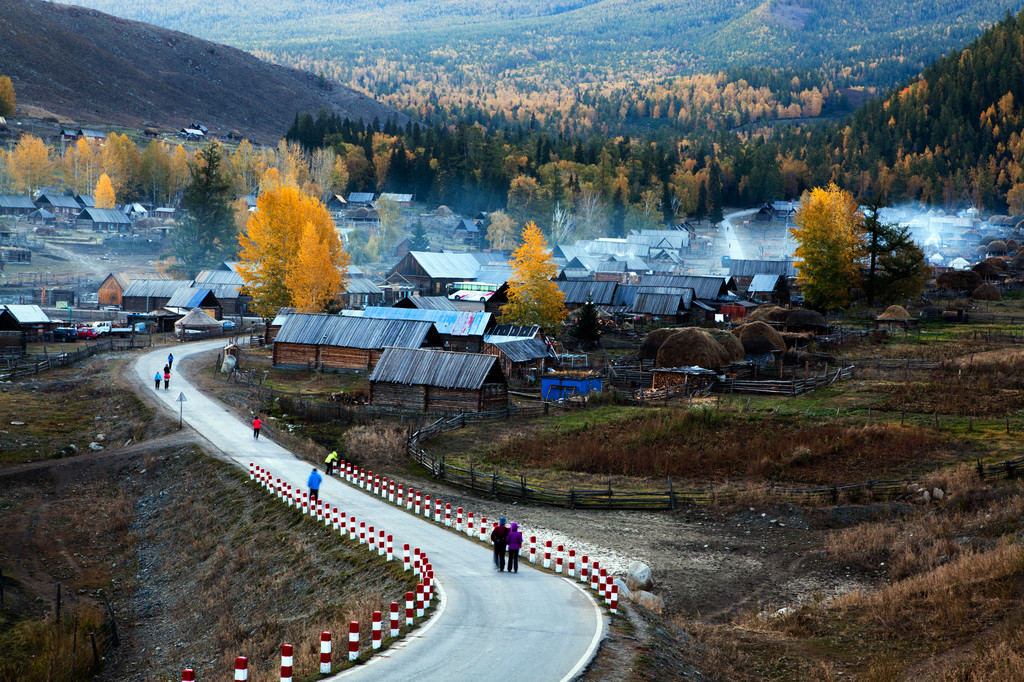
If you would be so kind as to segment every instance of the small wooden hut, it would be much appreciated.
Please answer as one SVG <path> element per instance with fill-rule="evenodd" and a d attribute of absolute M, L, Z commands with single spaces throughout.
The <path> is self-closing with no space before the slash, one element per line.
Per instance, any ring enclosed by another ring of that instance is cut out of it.
<path fill-rule="evenodd" d="M 454 411 L 473 412 L 505 409 L 508 404 L 508 387 L 496 355 L 475 354 L 426 349 L 389 347 L 384 350 L 370 378 L 370 404 L 428 411 Z"/>

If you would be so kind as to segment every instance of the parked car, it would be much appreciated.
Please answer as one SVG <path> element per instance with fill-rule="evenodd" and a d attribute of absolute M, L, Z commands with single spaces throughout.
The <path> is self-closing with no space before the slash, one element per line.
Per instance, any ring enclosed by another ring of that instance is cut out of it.
<path fill-rule="evenodd" d="M 222 329 L 226 331 L 233 330 L 236 328 L 236 324 L 234 321 L 227 319 L 222 320 Z"/>
<path fill-rule="evenodd" d="M 75 342 L 78 338 L 78 329 L 74 327 L 58 327 L 53 330 L 52 334 L 54 342 Z"/>
<path fill-rule="evenodd" d="M 89 327 L 78 327 L 77 332 L 78 338 L 83 339 L 94 339 L 98 338 L 98 334 L 93 328 Z"/>

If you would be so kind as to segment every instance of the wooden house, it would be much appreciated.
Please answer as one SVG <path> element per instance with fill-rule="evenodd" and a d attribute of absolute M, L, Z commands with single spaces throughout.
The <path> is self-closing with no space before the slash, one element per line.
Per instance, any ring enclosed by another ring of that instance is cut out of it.
<path fill-rule="evenodd" d="M 729 275 L 735 283 L 736 291 L 747 291 L 755 275 L 776 275 L 786 281 L 796 278 L 798 272 L 792 259 L 774 260 L 749 259 L 729 259 Z"/>
<path fill-rule="evenodd" d="M 25 346 L 25 342 L 23 332 L 20 324 L 15 316 L 5 306 L 0 308 L 0 355 L 11 355 L 20 356 L 24 350 Z"/>
<path fill-rule="evenodd" d="M 200 310 L 206 313 L 214 319 L 219 320 L 223 318 L 223 308 L 211 289 L 188 286 L 177 289 L 172 295 L 164 307 L 180 314 L 196 310 Z"/>
<path fill-rule="evenodd" d="M 469 253 L 436 253 L 411 251 L 390 270 L 387 281 L 392 281 L 392 277 L 400 275 L 405 281 L 416 286 L 422 295 L 435 296 L 447 295 L 447 286 L 455 282 L 475 280 L 482 262 L 474 255 Z"/>
<path fill-rule="evenodd" d="M 0 216 L 27 216 L 36 210 L 36 207 L 29 196 L 20 195 L 0 194 Z"/>
<path fill-rule="evenodd" d="M 440 337 L 443 348 L 454 351 L 471 352 L 480 352 L 483 344 L 483 338 L 491 322 L 491 315 L 486 312 L 471 312 L 425 308 L 369 307 L 362 311 L 345 311 L 345 314 L 360 315 L 365 318 L 389 320 L 416 320 L 432 322 Z"/>
<path fill-rule="evenodd" d="M 110 272 L 102 281 L 98 289 L 98 301 L 100 305 L 121 306 L 123 294 L 132 281 L 148 279 L 167 280 L 171 279 L 169 275 L 162 273 L 148 273 L 139 275 L 122 272 Z"/>
<path fill-rule="evenodd" d="M 481 352 L 497 356 L 503 373 L 509 383 L 519 385 L 533 385 L 546 370 L 548 360 L 553 354 L 551 347 L 543 340 L 536 338 L 521 338 L 519 339 L 485 342 Z"/>
<path fill-rule="evenodd" d="M 455 225 L 453 232 L 453 238 L 468 244 L 474 244 L 478 242 L 480 238 L 480 230 L 478 224 L 472 220 L 468 219 L 463 219 Z"/>
<path fill-rule="evenodd" d="M 340 296 L 341 301 L 344 306 L 350 308 L 363 308 L 371 306 L 381 306 L 384 302 L 384 291 L 369 278 L 365 277 L 350 277 L 347 283 L 346 289 Z"/>
<path fill-rule="evenodd" d="M 90 228 L 94 230 L 102 231 L 127 232 L 132 230 L 132 224 L 130 219 L 123 211 L 116 209 L 87 208 L 81 210 L 77 217 L 77 227 L 82 228 Z"/>
<path fill-rule="evenodd" d="M 291 313 L 284 320 L 274 339 L 273 365 L 279 367 L 305 369 L 311 368 L 354 371 L 369 371 L 375 367 L 386 347 L 419 348 L 423 346 L 440 347 L 441 340 L 432 322 L 416 320 L 393 320 L 321 314 Z"/>
<path fill-rule="evenodd" d="M 39 208 L 27 215 L 27 223 L 40 226 L 48 226 L 53 224 L 56 218 L 55 214 L 43 208 Z"/>
<path fill-rule="evenodd" d="M 374 192 L 351 192 L 347 198 L 347 204 L 349 208 L 362 207 L 369 207 L 372 205 L 374 198 Z"/>
<path fill-rule="evenodd" d="M 326 203 L 326 208 L 332 212 L 340 212 L 346 210 L 348 207 L 348 201 L 341 195 L 333 193 Z"/>
<path fill-rule="evenodd" d="M 378 197 L 377 201 L 384 199 L 388 199 L 395 202 L 399 207 L 411 207 L 413 203 L 414 195 L 412 194 L 396 193 L 383 193 Z"/>
<path fill-rule="evenodd" d="M 790 301 L 790 292 L 785 278 L 777 274 L 757 274 L 752 277 L 746 293 L 749 299 L 761 302 L 767 302 L 788 307 Z"/>
<path fill-rule="evenodd" d="M 508 387 L 496 355 L 463 353 L 409 348 L 386 348 L 370 378 L 370 397 L 372 405 L 377 405 L 428 411 L 450 411 L 475 412 L 505 409 L 508 404 Z"/>
<path fill-rule="evenodd" d="M 34 204 L 38 209 L 45 210 L 53 214 L 56 219 L 68 222 L 74 219 L 82 209 L 74 197 L 53 193 L 43 193 L 35 200 Z"/>
<path fill-rule="evenodd" d="M 10 304 L 2 307 L 5 311 L 10 313 L 16 322 L 22 335 L 22 344 L 40 341 L 45 338 L 45 334 L 60 324 L 59 321 L 54 321 L 49 318 L 39 305 L 29 304 Z"/>
<path fill-rule="evenodd" d="M 253 299 L 251 295 L 244 293 L 244 283 L 239 273 L 230 267 L 233 263 L 224 263 L 216 269 L 200 271 L 190 286 L 194 288 L 206 288 L 211 290 L 218 301 L 225 316 L 244 316 L 250 314 L 249 305 Z"/>
<path fill-rule="evenodd" d="M 141 279 L 132 281 L 122 293 L 122 310 L 130 312 L 147 313 L 163 308 L 179 288 L 188 288 L 192 282 L 188 280 L 175 280 Z"/>

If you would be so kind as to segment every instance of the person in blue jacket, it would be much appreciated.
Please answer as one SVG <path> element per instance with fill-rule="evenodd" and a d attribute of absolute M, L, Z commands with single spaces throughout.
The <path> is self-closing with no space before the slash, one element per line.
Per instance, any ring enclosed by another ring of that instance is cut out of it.
<path fill-rule="evenodd" d="M 307 482 L 307 484 L 309 491 L 310 502 L 317 500 L 320 486 L 322 481 L 322 477 L 314 466 Z"/>

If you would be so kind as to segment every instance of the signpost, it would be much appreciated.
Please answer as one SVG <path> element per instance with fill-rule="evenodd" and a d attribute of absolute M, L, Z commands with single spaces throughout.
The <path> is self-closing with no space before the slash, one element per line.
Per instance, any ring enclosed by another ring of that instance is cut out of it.
<path fill-rule="evenodd" d="M 179 402 L 179 430 L 182 425 L 182 415 L 183 403 L 187 401 L 187 399 L 184 395 L 183 392 L 179 392 L 179 395 L 176 402 Z"/>

